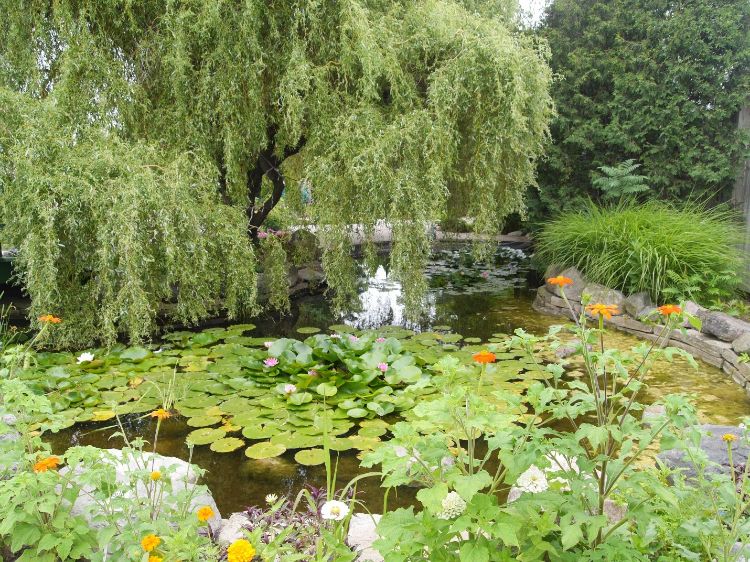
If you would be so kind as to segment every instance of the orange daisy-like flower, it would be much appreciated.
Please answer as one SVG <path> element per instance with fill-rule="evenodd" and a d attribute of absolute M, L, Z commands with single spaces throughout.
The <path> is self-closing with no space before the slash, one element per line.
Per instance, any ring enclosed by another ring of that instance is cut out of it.
<path fill-rule="evenodd" d="M 153 555 L 151 556 L 149 556 L 148 562 L 163 562 L 163 558 L 159 556 Z"/>
<path fill-rule="evenodd" d="M 196 514 L 199 521 L 204 522 L 208 521 L 214 514 L 213 509 L 209 506 L 203 506 L 197 510 Z"/>
<path fill-rule="evenodd" d="M 727 433 L 722 436 L 722 440 L 728 443 L 730 443 L 736 440 L 736 436 L 735 435 L 730 433 Z"/>
<path fill-rule="evenodd" d="M 149 414 L 150 416 L 158 419 L 159 420 L 163 420 L 167 419 L 171 417 L 171 413 L 163 408 L 159 408 Z"/>
<path fill-rule="evenodd" d="M 144 551 L 149 552 L 153 551 L 154 549 L 158 547 L 162 540 L 157 536 L 153 534 L 150 534 L 146 536 L 141 540 L 141 545 Z"/>
<path fill-rule="evenodd" d="M 556 285 L 562 287 L 573 284 L 573 279 L 560 275 L 547 279 L 547 283 L 551 285 Z"/>
<path fill-rule="evenodd" d="M 600 316 L 606 319 L 611 319 L 612 315 L 616 315 L 619 314 L 619 310 L 618 306 L 599 303 L 586 305 L 585 310 L 594 316 Z"/>
<path fill-rule="evenodd" d="M 682 310 L 679 306 L 672 304 L 663 305 L 658 307 L 657 309 L 662 315 L 667 316 L 674 314 L 681 314 Z"/>
<path fill-rule="evenodd" d="M 229 546 L 227 550 L 227 558 L 228 562 L 251 562 L 255 556 L 256 550 L 252 544 L 245 539 L 238 539 Z"/>
<path fill-rule="evenodd" d="M 474 361 L 481 364 L 494 363 L 496 360 L 496 355 L 486 350 L 477 353 L 472 356 Z"/>
<path fill-rule="evenodd" d="M 62 322 L 61 318 L 55 316 L 50 314 L 46 314 L 39 317 L 38 319 L 41 323 L 45 323 L 58 324 Z"/>
<path fill-rule="evenodd" d="M 152 471 L 150 474 L 150 479 L 153 481 L 158 481 L 160 478 L 161 480 L 162 473 L 159 471 Z"/>
<path fill-rule="evenodd" d="M 51 456 L 40 460 L 34 464 L 33 469 L 34 473 L 42 473 L 47 471 L 56 469 L 60 463 L 59 457 L 55 456 Z"/>

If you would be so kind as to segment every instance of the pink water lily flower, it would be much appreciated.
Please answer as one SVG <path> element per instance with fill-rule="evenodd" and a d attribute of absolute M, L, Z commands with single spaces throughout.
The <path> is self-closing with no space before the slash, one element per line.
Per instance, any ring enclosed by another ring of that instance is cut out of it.
<path fill-rule="evenodd" d="M 386 372 L 388 368 L 388 364 L 383 362 L 378 364 L 378 369 L 383 372 Z"/>
<path fill-rule="evenodd" d="M 378 337 L 376 340 L 377 343 L 383 343 L 387 340 L 386 339 L 382 337 Z"/>
<path fill-rule="evenodd" d="M 350 341 L 352 342 L 356 342 L 360 339 L 358 337 L 354 335 L 350 335 L 349 338 Z"/>
<path fill-rule="evenodd" d="M 489 277 L 489 272 L 485 271 L 484 270 L 481 274 L 482 277 L 486 279 Z"/>
<path fill-rule="evenodd" d="M 295 392 L 296 392 L 297 388 L 294 384 L 285 384 L 284 387 L 284 393 L 287 394 L 291 394 Z"/>
<path fill-rule="evenodd" d="M 264 364 L 269 367 L 273 367 L 279 363 L 278 359 L 274 357 L 270 357 L 264 360 Z"/>
<path fill-rule="evenodd" d="M 272 347 L 274 342 L 270 341 L 266 341 L 265 343 L 264 341 L 264 345 L 267 349 L 268 348 Z"/>
<path fill-rule="evenodd" d="M 314 377 L 318 376 L 318 374 L 316 370 L 312 369 L 308 371 L 308 375 L 312 377 Z"/>
<path fill-rule="evenodd" d="M 268 233 L 262 230 L 260 230 L 257 235 L 258 238 L 260 239 L 264 239 L 268 237 Z"/>

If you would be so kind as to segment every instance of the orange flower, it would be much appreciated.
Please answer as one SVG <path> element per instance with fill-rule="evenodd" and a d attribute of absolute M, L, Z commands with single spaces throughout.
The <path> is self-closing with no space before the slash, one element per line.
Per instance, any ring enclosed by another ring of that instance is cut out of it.
<path fill-rule="evenodd" d="M 486 350 L 477 353 L 473 355 L 474 361 L 481 364 L 494 363 L 496 360 L 496 355 Z"/>
<path fill-rule="evenodd" d="M 204 522 L 208 521 L 214 514 L 213 509 L 209 506 L 204 506 L 197 510 L 197 517 L 199 521 Z"/>
<path fill-rule="evenodd" d="M 150 416 L 158 419 L 159 420 L 163 420 L 167 419 L 171 417 L 171 413 L 163 408 L 159 408 L 149 414 Z"/>
<path fill-rule="evenodd" d="M 163 562 L 163 558 L 159 556 L 153 555 L 148 557 L 148 562 Z"/>
<path fill-rule="evenodd" d="M 59 457 L 55 456 L 51 456 L 40 460 L 34 464 L 33 469 L 34 473 L 42 473 L 47 471 L 56 469 L 60 462 Z"/>
<path fill-rule="evenodd" d="M 562 287 L 573 284 L 573 279 L 560 275 L 547 279 L 547 283 L 551 285 L 556 285 Z"/>
<path fill-rule="evenodd" d="M 606 319 L 611 319 L 612 315 L 619 314 L 619 308 L 615 305 L 610 305 L 599 303 L 587 305 L 585 308 L 587 312 L 594 316 L 600 316 Z"/>
<path fill-rule="evenodd" d="M 682 310 L 679 306 L 673 304 L 661 305 L 657 310 L 663 315 L 668 316 L 674 314 L 681 314 Z"/>
<path fill-rule="evenodd" d="M 227 550 L 227 558 L 228 562 L 251 562 L 255 556 L 256 550 L 252 544 L 245 539 L 238 539 L 229 546 Z"/>
<path fill-rule="evenodd" d="M 730 433 L 727 433 L 722 436 L 722 440 L 723 440 L 728 443 L 730 443 L 736 440 L 736 436 L 735 435 Z"/>
<path fill-rule="evenodd" d="M 162 475 L 160 471 L 154 471 L 150 473 L 150 479 L 153 481 L 158 481 L 161 477 Z"/>
<path fill-rule="evenodd" d="M 144 551 L 149 552 L 153 551 L 161 543 L 161 539 L 157 536 L 152 534 L 145 536 L 141 541 L 141 545 Z"/>
<path fill-rule="evenodd" d="M 61 318 L 55 316 L 50 314 L 46 314 L 39 317 L 38 320 L 43 323 L 48 324 L 46 323 L 58 324 L 62 322 Z"/>

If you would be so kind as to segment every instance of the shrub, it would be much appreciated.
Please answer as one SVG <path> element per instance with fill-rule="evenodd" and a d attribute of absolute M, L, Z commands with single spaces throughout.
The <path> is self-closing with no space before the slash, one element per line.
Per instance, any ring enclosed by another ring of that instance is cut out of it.
<path fill-rule="evenodd" d="M 612 207 L 599 207 L 590 202 L 583 210 L 565 212 L 545 225 L 538 239 L 538 249 L 542 262 L 577 267 L 589 280 L 629 293 L 647 291 L 656 301 L 673 300 L 677 297 L 694 299 L 709 303 L 717 300 L 731 297 L 740 281 L 744 258 L 739 245 L 743 238 L 743 232 L 730 210 L 723 208 L 710 209 L 694 203 L 679 207 L 668 203 L 652 201 L 641 204 L 626 201 Z"/>

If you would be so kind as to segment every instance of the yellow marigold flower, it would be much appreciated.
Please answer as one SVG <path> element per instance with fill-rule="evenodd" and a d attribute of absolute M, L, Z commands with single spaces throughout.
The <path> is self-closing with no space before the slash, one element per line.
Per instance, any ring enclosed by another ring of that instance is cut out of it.
<path fill-rule="evenodd" d="M 680 314 L 682 311 L 681 307 L 673 304 L 663 305 L 658 307 L 657 309 L 662 315 L 667 316 L 674 314 Z"/>
<path fill-rule="evenodd" d="M 213 509 L 209 506 L 204 506 L 197 510 L 197 517 L 201 522 L 205 522 L 209 520 L 214 514 Z"/>
<path fill-rule="evenodd" d="M 152 534 L 145 536 L 141 541 L 141 545 L 144 551 L 149 552 L 153 551 L 161 543 L 161 539 L 157 536 Z"/>
<path fill-rule="evenodd" d="M 47 471 L 56 469 L 60 462 L 59 457 L 55 456 L 51 456 L 40 460 L 34 464 L 33 469 L 34 473 L 42 473 Z"/>
<path fill-rule="evenodd" d="M 148 562 L 163 562 L 163 558 L 159 556 L 153 555 L 148 557 Z"/>
<path fill-rule="evenodd" d="M 477 353 L 472 356 L 474 361 L 478 363 L 483 364 L 492 363 L 496 361 L 496 355 L 486 350 L 482 351 Z"/>
<path fill-rule="evenodd" d="M 556 285 L 562 287 L 573 284 L 573 280 L 571 278 L 560 275 L 547 279 L 547 283 L 551 285 Z"/>
<path fill-rule="evenodd" d="M 256 551 L 252 544 L 248 541 L 244 539 L 239 539 L 232 543 L 227 550 L 228 562 L 251 562 L 255 555 Z"/>
<path fill-rule="evenodd" d="M 61 318 L 55 316 L 50 314 L 46 314 L 39 317 L 38 320 L 42 323 L 49 324 L 47 323 L 58 324 L 62 322 Z"/>
<path fill-rule="evenodd" d="M 722 438 L 725 442 L 730 443 L 736 440 L 736 436 L 735 435 L 730 433 L 727 433 L 723 435 Z"/>
<path fill-rule="evenodd" d="M 158 481 L 160 478 L 161 480 L 162 473 L 159 471 L 152 471 L 150 475 L 150 479 L 153 481 Z"/>
<path fill-rule="evenodd" d="M 619 314 L 619 309 L 617 305 L 611 305 L 599 303 L 587 305 L 585 308 L 587 312 L 594 316 L 601 316 L 607 319 L 611 319 L 612 315 L 616 315 Z"/>
<path fill-rule="evenodd" d="M 167 419 L 171 417 L 171 413 L 163 408 L 160 408 L 148 414 L 152 417 L 159 419 L 159 420 L 163 420 Z"/>

